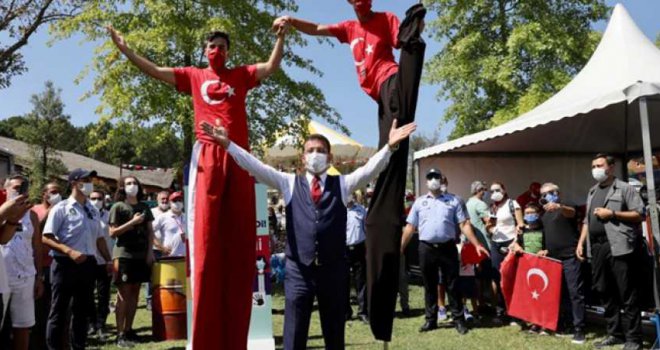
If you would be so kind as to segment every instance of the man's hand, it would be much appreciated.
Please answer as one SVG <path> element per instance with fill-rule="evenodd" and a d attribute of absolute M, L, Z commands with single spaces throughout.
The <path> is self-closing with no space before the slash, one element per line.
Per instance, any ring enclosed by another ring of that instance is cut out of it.
<path fill-rule="evenodd" d="M 578 243 L 578 245 L 576 249 L 576 256 L 579 261 L 584 261 L 583 245 L 580 243 Z"/>
<path fill-rule="evenodd" d="M 108 276 L 112 276 L 114 272 L 114 266 L 113 262 L 107 262 L 106 265 L 106 272 Z"/>
<path fill-rule="evenodd" d="M 279 34 L 279 30 L 285 25 L 289 25 L 290 23 L 290 16 L 281 16 L 274 20 L 273 24 L 272 25 L 272 30 L 277 33 Z"/>
<path fill-rule="evenodd" d="M 614 216 L 614 211 L 610 209 L 599 207 L 594 209 L 594 215 L 600 219 L 603 220 L 609 220 L 613 218 Z"/>
<path fill-rule="evenodd" d="M 87 256 L 76 250 L 72 249 L 67 254 L 75 263 L 80 264 L 86 261 L 87 257 Z"/>
<path fill-rule="evenodd" d="M 413 122 L 405 125 L 401 127 L 397 128 L 398 120 L 394 118 L 392 125 L 389 136 L 388 144 L 390 148 L 395 149 L 400 142 L 405 139 L 416 130 L 417 125 Z"/>
<path fill-rule="evenodd" d="M 524 231 L 525 226 L 524 225 L 523 223 L 516 225 L 516 232 L 518 235 L 522 235 Z"/>
<path fill-rule="evenodd" d="M 288 22 L 285 22 L 278 27 L 277 27 L 275 31 L 277 36 L 281 38 L 282 37 L 284 37 L 289 28 L 289 26 Z"/>
<path fill-rule="evenodd" d="M 36 276 L 35 280 L 34 289 L 34 298 L 35 300 L 41 298 L 43 294 L 44 290 L 44 285 L 42 280 L 40 276 Z"/>
<path fill-rule="evenodd" d="M 476 250 L 479 257 L 483 256 L 481 255 L 487 255 L 485 256 L 490 257 L 490 253 L 485 247 L 480 244 L 478 245 L 476 245 Z"/>
<path fill-rule="evenodd" d="M 517 254 L 523 253 L 524 251 L 524 249 L 516 242 L 514 242 L 508 247 L 510 252 Z"/>
<path fill-rule="evenodd" d="M 144 214 L 140 213 L 135 213 L 133 217 L 130 221 L 129 223 L 133 226 L 135 226 L 141 224 L 144 220 Z"/>
<path fill-rule="evenodd" d="M 112 26 L 113 25 L 107 25 L 106 28 L 111 37 L 111 38 L 113 42 L 121 52 L 126 52 L 124 51 L 128 49 L 128 47 L 124 39 Z"/>
<path fill-rule="evenodd" d="M 209 122 L 203 121 L 200 125 L 203 131 L 206 135 L 211 137 L 225 149 L 228 147 L 230 142 L 226 129 L 220 125 L 214 127 Z"/>
<path fill-rule="evenodd" d="M 14 222 L 18 222 L 32 206 L 27 197 L 27 195 L 20 195 L 13 199 L 5 201 L 0 207 L 0 218 Z"/>
<path fill-rule="evenodd" d="M 537 255 L 541 257 L 546 257 L 548 254 L 548 250 L 542 250 L 538 252 Z"/>
<path fill-rule="evenodd" d="M 544 211 L 549 212 L 553 212 L 557 210 L 561 209 L 561 205 L 557 203 L 548 203 L 543 206 Z"/>

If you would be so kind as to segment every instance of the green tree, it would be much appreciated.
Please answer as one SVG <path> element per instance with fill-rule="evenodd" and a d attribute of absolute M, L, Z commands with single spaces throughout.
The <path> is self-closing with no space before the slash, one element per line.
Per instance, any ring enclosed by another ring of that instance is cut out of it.
<path fill-rule="evenodd" d="M 16 139 L 16 131 L 21 125 L 25 124 L 25 119 L 20 116 L 13 116 L 6 119 L 0 120 L 0 136 L 9 138 Z"/>
<path fill-rule="evenodd" d="M 58 150 L 62 144 L 62 140 L 66 138 L 66 129 L 69 124 L 69 116 L 63 114 L 64 106 L 60 98 L 61 90 L 54 87 L 53 82 L 47 81 L 43 93 L 32 95 L 31 100 L 33 111 L 25 116 L 25 123 L 16 129 L 17 138 L 29 144 L 29 159 L 28 174 L 31 179 L 30 197 L 39 199 L 41 187 L 48 181 L 66 173 L 67 169 L 62 162 Z"/>
<path fill-rule="evenodd" d="M 448 99 L 451 103 L 443 117 L 445 122 L 454 122 L 456 126 L 449 138 L 454 138 L 486 129 L 514 118 L 532 109 L 566 85 L 588 60 L 599 41 L 600 34 L 591 29 L 591 23 L 605 18 L 608 9 L 601 0 L 426 0 L 429 9 L 438 13 L 438 18 L 430 23 L 430 28 L 436 40 L 445 43 L 444 47 L 427 62 L 425 81 L 440 84 L 439 98 Z"/>
<path fill-rule="evenodd" d="M 232 42 L 228 63 L 232 65 L 259 62 L 267 59 L 276 39 L 270 29 L 275 14 L 296 11 L 295 0 L 220 0 L 136 1 L 93 0 L 87 2 L 81 14 L 61 22 L 55 28 L 57 37 L 63 39 L 81 31 L 87 40 L 100 43 L 91 67 L 97 73 L 93 89 L 88 94 L 99 94 L 102 101 L 97 111 L 106 120 L 120 119 L 134 125 L 159 123 L 170 126 L 158 130 L 165 134 L 174 134 L 183 137 L 185 157 L 189 155 L 192 146 L 193 114 L 191 99 L 177 92 L 172 88 L 142 74 L 120 54 L 111 42 L 103 24 L 110 23 L 123 34 L 130 47 L 159 65 L 172 66 L 204 65 L 203 36 L 211 30 L 223 30 L 231 35 Z M 296 82 L 282 72 L 278 72 L 250 94 L 248 104 L 250 138 L 253 145 L 272 144 L 278 134 L 290 131 L 302 134 L 305 125 L 303 116 L 316 116 L 338 126 L 339 116 L 325 101 L 323 94 L 311 82 Z M 292 53 L 290 49 L 293 45 L 305 46 L 306 42 L 297 34 L 291 32 L 287 37 L 285 60 L 287 65 L 319 74 L 310 61 Z M 85 75 L 90 67 L 86 67 L 81 76 Z"/>
<path fill-rule="evenodd" d="M 12 77 L 23 73 L 27 70 L 20 50 L 27 44 L 29 39 L 40 27 L 63 18 L 74 16 L 79 10 L 82 0 L 14 0 L 10 1 L 0 1 L 0 35 L 3 39 L 0 43 L 0 89 L 8 87 Z"/>

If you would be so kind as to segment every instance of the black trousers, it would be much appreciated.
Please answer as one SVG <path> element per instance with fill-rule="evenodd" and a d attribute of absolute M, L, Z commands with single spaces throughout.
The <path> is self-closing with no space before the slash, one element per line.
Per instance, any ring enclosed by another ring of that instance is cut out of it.
<path fill-rule="evenodd" d="M 87 322 L 89 314 L 88 307 L 93 296 L 94 281 L 96 262 L 94 256 L 88 256 L 84 263 L 77 264 L 69 258 L 59 257 L 55 258 L 51 266 L 51 278 L 52 298 L 47 327 L 47 342 L 49 350 L 57 350 L 62 348 L 64 332 L 66 328 L 67 312 L 70 306 L 72 315 L 71 324 L 71 347 L 76 350 L 85 349 L 88 326 Z"/>
<path fill-rule="evenodd" d="M 283 345 L 283 350 L 307 350 L 307 340 L 315 296 L 317 300 L 322 332 L 326 350 L 343 350 L 345 346 L 345 315 L 347 298 L 345 294 L 348 290 L 346 284 L 348 280 L 347 275 L 348 266 L 345 260 L 319 265 L 307 266 L 287 258 L 286 265 L 286 273 L 284 285 L 285 293 L 285 311 Z"/>
<path fill-rule="evenodd" d="M 591 242 L 593 286 L 600 295 L 604 303 L 608 335 L 624 339 L 630 342 L 641 342 L 641 317 L 639 304 L 637 283 L 638 259 L 635 255 L 637 252 L 615 257 L 611 253 L 611 248 L 609 242 Z"/>
<path fill-rule="evenodd" d="M 349 300 L 347 310 L 347 317 L 352 316 L 352 309 L 350 305 L 350 292 L 351 286 L 354 281 L 358 304 L 358 315 L 367 315 L 366 300 L 366 245 L 363 241 L 362 243 L 347 247 L 347 252 L 349 267 L 349 273 L 348 292 L 347 296 Z"/>
<path fill-rule="evenodd" d="M 89 325 L 96 330 L 105 328 L 106 321 L 110 311 L 109 306 L 110 299 L 111 277 L 108 273 L 105 264 L 99 265 L 97 264 L 95 268 L 94 285 L 95 293 L 90 301 Z"/>
<path fill-rule="evenodd" d="M 571 320 L 574 328 L 584 330 L 585 322 L 585 301 L 584 282 L 582 264 L 576 257 L 566 259 L 562 259 L 563 274 L 562 277 L 562 284 L 561 313 L 564 323 Z"/>
<path fill-rule="evenodd" d="M 425 294 L 425 315 L 426 321 L 433 322 L 437 322 L 438 305 L 437 304 L 438 296 L 439 270 L 442 274 L 443 282 L 446 291 L 449 297 L 449 308 L 452 314 L 454 320 L 462 321 L 464 317 L 463 310 L 462 296 L 459 290 L 457 281 L 459 274 L 460 264 L 455 243 L 452 241 L 446 243 L 436 244 L 431 244 L 420 240 L 419 251 L 420 267 L 423 279 Z"/>
<path fill-rule="evenodd" d="M 407 139 L 400 143 L 399 148 L 391 157 L 387 167 L 378 178 L 370 205 L 366 223 L 367 239 L 367 291 L 368 309 L 372 333 L 376 339 L 390 342 L 398 288 L 400 246 L 402 225 L 403 203 L 406 181 L 409 144 Z M 415 45 L 403 45 L 400 55 L 399 71 L 383 83 L 380 88 L 379 111 L 379 148 L 387 144 L 393 120 L 398 120 L 399 127 L 414 121 L 425 50 L 426 45 L 418 37 Z M 417 21 L 408 22 L 408 26 L 417 26 Z M 402 26 L 399 31 L 410 30 Z"/>

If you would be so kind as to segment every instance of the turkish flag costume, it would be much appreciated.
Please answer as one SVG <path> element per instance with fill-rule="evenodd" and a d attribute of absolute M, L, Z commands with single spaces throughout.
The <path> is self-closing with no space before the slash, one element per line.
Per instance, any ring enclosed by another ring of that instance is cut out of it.
<path fill-rule="evenodd" d="M 562 281 L 562 263 L 553 259 L 539 257 L 533 254 L 524 253 L 518 259 L 517 267 L 512 295 L 508 307 L 508 315 L 533 323 L 547 329 L 556 330 L 558 321 Z"/>
<path fill-rule="evenodd" d="M 399 127 L 414 121 L 419 86 L 423 65 L 425 45 L 420 35 L 419 25 L 427 11 L 422 5 L 415 5 L 406 12 L 406 18 L 400 27 L 396 16 L 388 12 L 373 12 L 371 18 L 364 22 L 353 20 L 342 22 L 329 27 L 330 32 L 341 42 L 349 44 L 353 54 L 359 81 L 362 89 L 379 104 L 379 149 L 387 143 L 393 120 L 397 118 Z M 404 192 L 406 180 L 409 142 L 405 139 L 391 158 L 388 167 L 379 176 L 370 205 L 366 224 L 367 240 L 367 290 L 368 310 L 371 328 L 376 339 L 390 341 L 398 286 L 399 262 Z M 395 62 L 392 50 L 401 47 L 400 65 Z"/>
<path fill-rule="evenodd" d="M 248 91 L 258 85 L 255 66 L 242 66 L 232 69 L 222 69 L 218 75 L 214 70 L 189 67 L 175 69 L 176 85 L 178 91 L 192 95 L 195 115 L 195 127 L 197 139 L 192 152 L 189 178 L 188 209 L 189 255 L 191 274 L 191 290 L 193 295 L 192 328 L 190 343 L 194 349 L 246 349 L 251 309 L 252 288 L 255 272 L 256 216 L 255 209 L 254 180 L 234 162 L 224 149 L 204 134 L 199 125 L 203 121 L 225 127 L 234 143 L 249 150 L 247 118 L 245 100 Z"/>

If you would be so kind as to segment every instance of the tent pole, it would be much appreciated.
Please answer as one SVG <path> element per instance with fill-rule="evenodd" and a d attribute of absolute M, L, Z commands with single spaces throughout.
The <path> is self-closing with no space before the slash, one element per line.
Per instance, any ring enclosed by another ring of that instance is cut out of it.
<path fill-rule="evenodd" d="M 624 149 L 623 156 L 623 160 L 621 164 L 622 168 L 622 173 L 623 179 L 627 182 L 629 177 L 628 170 L 629 153 L 628 150 L 628 132 L 629 110 L 629 106 L 627 102 L 628 101 L 624 101 L 624 130 L 623 151 Z"/>
<path fill-rule="evenodd" d="M 651 219 L 651 231 L 656 242 L 660 242 L 660 234 L 658 212 L 658 208 L 655 187 L 655 183 L 653 167 L 653 157 L 651 145 L 650 132 L 647 101 L 646 97 L 641 97 L 639 101 L 640 113 L 640 120 L 642 139 L 648 198 L 648 208 L 647 212 Z M 658 256 L 654 248 L 654 294 L 656 305 L 656 322 L 659 322 L 660 312 L 660 293 L 658 290 Z M 656 337 L 660 337 L 660 334 L 656 334 Z"/>

